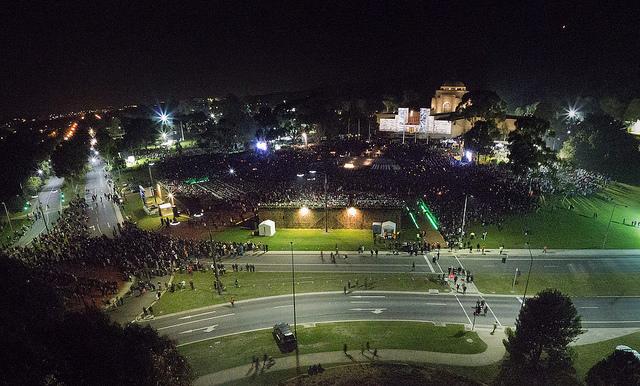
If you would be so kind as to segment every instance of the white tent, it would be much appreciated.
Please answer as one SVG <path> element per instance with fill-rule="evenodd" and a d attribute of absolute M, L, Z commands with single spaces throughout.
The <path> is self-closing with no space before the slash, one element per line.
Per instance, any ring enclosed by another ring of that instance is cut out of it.
<path fill-rule="evenodd" d="M 274 236 L 276 232 L 275 222 L 271 220 L 265 220 L 259 224 L 259 235 L 262 236 Z"/>
<path fill-rule="evenodd" d="M 390 234 L 396 232 L 396 223 L 395 223 L 391 221 L 386 221 L 382 223 L 382 234 Z"/>

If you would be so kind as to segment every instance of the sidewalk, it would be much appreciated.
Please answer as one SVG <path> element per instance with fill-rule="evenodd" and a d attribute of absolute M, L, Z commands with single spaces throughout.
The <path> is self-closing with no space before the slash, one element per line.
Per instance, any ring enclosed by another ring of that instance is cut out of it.
<path fill-rule="evenodd" d="M 111 308 L 105 311 L 113 321 L 117 322 L 123 325 L 125 325 L 138 319 L 142 313 L 143 307 L 147 308 L 156 302 L 156 291 L 148 291 L 139 296 L 132 296 L 132 295 L 123 298 L 124 304 L 120 306 Z M 163 283 L 165 282 L 169 283 L 173 276 L 165 276 L 163 277 L 154 277 L 153 281 L 155 282 L 159 281 Z"/>
<path fill-rule="evenodd" d="M 318 363 L 329 364 L 371 362 L 375 360 L 383 361 L 441 364 L 459 366 L 484 366 L 492 364 L 501 360 L 506 352 L 502 342 L 506 335 L 501 331 L 496 331 L 496 335 L 491 335 L 489 330 L 483 329 L 477 329 L 476 331 L 481 339 L 487 344 L 487 350 L 477 354 L 458 354 L 396 349 L 378 349 L 378 358 L 373 358 L 372 351 L 361 354 L 359 349 L 348 351 L 349 357 L 341 351 L 306 354 L 299 356 L 301 370 L 305 373 L 307 367 Z M 257 371 L 249 364 L 228 369 L 202 376 L 195 380 L 194 385 L 199 386 L 224 384 L 242 379 L 259 377 L 263 372 L 268 372 L 291 369 L 296 367 L 296 359 L 294 354 L 286 357 L 275 359 L 275 363 L 271 368 Z"/>
<path fill-rule="evenodd" d="M 636 256 L 640 254 L 640 249 L 548 249 L 546 254 L 539 248 L 532 248 L 531 251 L 534 256 L 542 255 L 550 257 L 571 255 L 569 256 L 581 255 L 587 257 L 596 257 L 606 255 L 610 257 L 617 257 Z M 447 248 L 441 248 L 441 255 L 462 257 L 469 258 L 474 257 L 493 256 L 500 257 L 499 248 L 486 248 L 484 255 L 474 249 L 472 253 L 468 253 L 468 249 L 453 250 L 451 253 Z M 504 248 L 502 256 L 529 256 L 529 249 L 508 249 Z M 259 251 L 249 251 L 245 254 L 254 253 L 251 255 L 276 255 L 289 254 L 292 252 L 288 250 L 279 251 L 271 250 L 267 252 Z M 302 251 L 294 250 L 294 255 L 320 255 L 321 250 L 315 251 Z M 392 255 L 392 251 L 388 250 L 380 250 L 379 255 Z M 341 254 L 347 253 L 356 256 L 358 251 L 351 251 L 339 250 Z M 409 256 L 407 252 L 400 252 L 400 254 L 394 256 Z M 325 250 L 323 254 L 327 255 L 331 253 L 331 250 Z M 428 253 L 425 250 L 425 255 L 429 255 L 435 253 L 432 251 Z M 363 255 L 368 255 L 368 249 Z"/>

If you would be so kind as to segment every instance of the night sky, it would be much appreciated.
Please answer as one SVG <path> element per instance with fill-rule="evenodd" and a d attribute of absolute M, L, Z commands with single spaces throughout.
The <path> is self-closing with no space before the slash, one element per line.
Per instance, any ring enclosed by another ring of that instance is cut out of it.
<path fill-rule="evenodd" d="M 530 102 L 544 95 L 576 95 L 602 93 L 640 96 L 640 24 L 639 2 L 487 1 L 460 2 L 456 1 L 390 2 L 325 1 L 309 2 L 234 1 L 193 3 L 188 2 L 130 1 L 64 2 L 33 6 L 14 4 L 2 9 L 0 116 L 136 103 L 195 96 L 223 96 L 229 92 L 244 95 L 355 83 L 394 85 L 427 90 L 447 79 L 461 80 L 474 88 L 491 88 L 512 102 Z"/>

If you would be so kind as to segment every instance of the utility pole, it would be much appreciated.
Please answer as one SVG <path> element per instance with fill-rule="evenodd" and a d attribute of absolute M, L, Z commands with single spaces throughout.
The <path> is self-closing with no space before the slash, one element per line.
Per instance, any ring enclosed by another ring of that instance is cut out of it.
<path fill-rule="evenodd" d="M 621 206 L 628 207 L 627 205 L 623 205 L 615 203 L 614 202 L 613 206 L 608 224 L 603 241 L 602 245 L 602 249 L 604 249 L 606 244 L 610 227 L 614 213 L 615 209 L 617 206 Z"/>
<path fill-rule="evenodd" d="M 464 236 L 464 230 L 466 218 L 467 204 L 468 200 L 468 196 L 469 195 L 465 194 L 465 199 L 463 212 L 463 216 L 461 230 L 461 241 Z"/>
<path fill-rule="evenodd" d="M 294 261 L 293 246 L 293 242 L 290 242 L 291 254 L 292 283 L 293 305 L 294 328 L 294 332 L 296 339 L 296 370 L 298 375 L 300 373 L 299 352 L 299 344 L 297 332 L 297 324 L 296 307 L 295 296 L 296 298 L 295 289 L 295 268 Z"/>
<path fill-rule="evenodd" d="M 13 236 L 14 228 L 13 230 L 11 219 L 6 205 L 4 201 L 3 200 L 2 204 L 4 207 L 4 208 L 6 215 L 7 219 L 9 223 L 12 234 Z"/>
<path fill-rule="evenodd" d="M 532 252 L 530 246 L 530 240 L 528 235 L 528 240 L 526 243 L 530 256 L 530 263 L 527 278 L 523 295 L 522 299 L 521 308 L 521 310 L 524 305 L 526 300 L 526 295 L 530 278 L 533 261 L 533 257 Z"/>

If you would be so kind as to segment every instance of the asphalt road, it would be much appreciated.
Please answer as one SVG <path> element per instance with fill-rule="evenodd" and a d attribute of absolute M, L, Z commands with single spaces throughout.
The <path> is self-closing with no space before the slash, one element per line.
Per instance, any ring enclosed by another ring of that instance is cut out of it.
<path fill-rule="evenodd" d="M 340 293 L 303 294 L 296 297 L 297 320 L 299 324 L 361 320 L 405 320 L 468 324 L 474 324 L 473 308 L 479 297 L 475 295 L 452 295 L 446 294 L 432 295 L 412 293 L 396 293 L 365 291 L 345 295 Z M 276 323 L 284 321 L 293 324 L 292 296 L 288 295 L 237 302 L 234 308 L 227 304 L 158 318 L 147 322 L 162 334 L 174 339 L 180 344 L 185 344 L 229 334 L 271 327 Z M 617 298 L 601 297 L 572 299 L 582 318 L 584 328 L 619 328 L 640 327 L 640 297 Z M 495 320 L 501 326 L 513 326 L 521 305 L 521 299 L 514 296 L 484 296 L 490 310 L 486 316 L 475 317 L 475 326 L 492 326 Z"/>
<path fill-rule="evenodd" d="M 88 211 L 89 219 L 89 228 L 92 236 L 100 236 L 104 234 L 108 237 L 113 237 L 115 227 L 117 227 L 118 219 L 122 222 L 118 207 L 105 197 L 104 194 L 113 192 L 112 185 L 109 184 L 109 180 L 105 177 L 104 162 L 101 158 L 97 158 L 97 161 L 91 165 L 90 171 L 86 173 L 85 190 L 85 197 L 86 201 L 89 205 Z M 95 194 L 99 197 L 94 203 L 91 196 Z"/>
<path fill-rule="evenodd" d="M 354 252 L 348 254 L 349 258 L 338 257 L 335 264 L 331 263 L 330 257 L 325 253 L 324 262 L 319 253 L 294 253 L 296 266 L 296 270 L 312 272 L 393 272 L 398 273 L 412 271 L 412 263 L 415 263 L 415 271 L 425 273 L 446 273 L 449 266 L 462 267 L 477 273 L 513 273 L 517 267 L 523 272 L 529 269 L 530 259 L 528 251 L 513 251 L 507 255 L 500 255 L 497 250 L 482 256 L 482 253 L 467 254 L 450 253 L 441 251 L 440 259 L 434 264 L 431 259 L 433 254 L 412 256 L 406 254 L 394 255 L 381 251 L 376 258 L 367 253 L 360 255 Z M 567 250 L 560 252 L 549 251 L 546 255 L 540 251 L 532 251 L 533 259 L 532 272 L 545 273 L 640 273 L 640 250 L 614 251 L 586 250 Z M 289 253 L 270 252 L 266 254 L 254 255 L 250 253 L 241 257 L 224 260 L 230 262 L 255 264 L 258 271 L 290 271 L 291 257 Z M 506 262 L 502 263 L 501 258 L 506 256 Z"/>
<path fill-rule="evenodd" d="M 29 244 L 34 238 L 47 231 L 47 225 L 51 228 L 58 218 L 61 210 L 61 198 L 60 194 L 64 179 L 56 177 L 51 177 L 39 193 L 37 198 L 30 201 L 32 206 L 32 211 L 40 211 L 39 207 L 41 206 L 44 213 L 44 218 L 40 218 L 32 224 L 28 231 L 16 242 L 16 246 L 24 246 Z"/>

